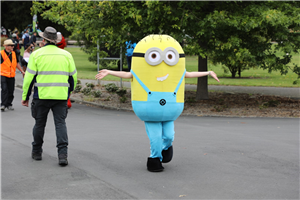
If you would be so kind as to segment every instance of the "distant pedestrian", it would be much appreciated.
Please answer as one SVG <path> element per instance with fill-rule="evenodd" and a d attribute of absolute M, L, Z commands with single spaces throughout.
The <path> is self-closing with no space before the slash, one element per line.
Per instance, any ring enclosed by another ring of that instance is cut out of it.
<path fill-rule="evenodd" d="M 8 40 L 5 40 L 3 46 L 4 44 L 5 49 L 1 51 L 1 111 L 5 111 L 5 109 L 12 110 L 14 110 L 13 106 L 12 108 L 12 104 L 14 97 L 15 79 L 16 67 L 20 70 L 23 75 L 24 73 L 19 63 L 19 59 L 16 55 L 16 54 L 13 50 L 13 49 L 15 45 L 11 39 L 7 39 Z"/>
<path fill-rule="evenodd" d="M 58 37 L 56 46 L 62 49 L 64 49 L 66 47 L 66 43 L 65 39 L 61 33 L 62 32 L 57 32 L 57 37 Z M 67 103 L 68 108 L 71 108 L 72 106 L 72 104 L 69 96 Z"/>
<path fill-rule="evenodd" d="M 42 160 L 42 151 L 43 141 L 48 112 L 52 109 L 56 131 L 58 157 L 59 161 L 59 165 L 64 166 L 68 164 L 68 140 L 67 129 L 65 120 L 68 112 L 67 105 L 67 100 L 70 94 L 75 88 L 77 81 L 77 73 L 73 57 L 70 53 L 57 47 L 55 44 L 57 43 L 57 32 L 55 28 L 51 27 L 46 27 L 45 31 L 38 34 L 43 38 L 45 46 L 33 52 L 30 56 L 26 73 L 24 79 L 23 86 L 22 105 L 28 107 L 30 94 L 32 90 L 32 86 L 34 85 L 34 92 L 31 107 L 32 115 L 35 120 L 35 124 L 33 129 L 32 158 L 35 160 Z"/>
<path fill-rule="evenodd" d="M 57 34 L 58 36 L 58 40 L 59 40 L 57 44 L 55 45 L 57 46 L 62 49 L 63 49 L 67 46 L 66 43 L 64 36 L 60 33 L 62 32 L 58 32 Z"/>
<path fill-rule="evenodd" d="M 20 43 L 20 36 L 19 38 L 20 34 L 18 30 L 17 29 L 14 33 L 16 34 L 16 38 Z M 19 45 L 19 49 L 21 49 L 21 45 Z"/>
<path fill-rule="evenodd" d="M 2 25 L 1 30 L 1 37 L 8 37 L 7 34 L 6 30 Z"/>
<path fill-rule="evenodd" d="M 29 30 L 27 29 L 26 28 L 25 32 L 22 37 L 22 43 L 25 51 L 25 44 L 29 43 L 30 39 L 29 32 L 28 34 Z"/>
<path fill-rule="evenodd" d="M 22 60 L 21 59 L 22 68 L 23 66 L 23 71 L 26 72 L 27 67 L 31 53 L 34 51 L 34 47 L 33 44 L 29 43 L 25 45 L 25 49 Z"/>
<path fill-rule="evenodd" d="M 19 59 L 20 55 L 20 46 L 18 37 L 16 33 L 13 33 L 12 36 L 12 40 L 14 43 L 15 44 L 13 50 L 16 54 L 16 55 Z"/>
<path fill-rule="evenodd" d="M 37 33 L 35 32 L 34 31 L 30 39 L 30 43 L 33 44 L 34 48 L 36 45 L 36 37 Z"/>

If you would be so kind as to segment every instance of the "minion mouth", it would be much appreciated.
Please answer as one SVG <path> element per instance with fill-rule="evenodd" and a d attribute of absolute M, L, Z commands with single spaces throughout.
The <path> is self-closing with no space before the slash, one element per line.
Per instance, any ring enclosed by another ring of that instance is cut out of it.
<path fill-rule="evenodd" d="M 166 76 L 160 77 L 156 77 L 157 79 L 157 81 L 163 81 L 167 79 L 169 75 L 169 74 L 164 75 Z"/>

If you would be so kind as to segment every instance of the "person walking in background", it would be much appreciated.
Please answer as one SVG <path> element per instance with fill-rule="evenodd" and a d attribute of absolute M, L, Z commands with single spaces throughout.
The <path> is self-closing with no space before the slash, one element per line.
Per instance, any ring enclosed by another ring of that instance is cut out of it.
<path fill-rule="evenodd" d="M 29 43 L 25 45 L 25 49 L 21 63 L 23 68 L 23 71 L 26 72 L 27 67 L 29 60 L 29 58 L 31 54 L 34 50 L 34 45 L 30 43 Z"/>
<path fill-rule="evenodd" d="M 19 35 L 19 31 L 17 29 L 14 33 L 16 34 L 16 38 L 19 40 L 20 40 Z"/>
<path fill-rule="evenodd" d="M 16 54 L 17 58 L 20 58 L 20 46 L 18 37 L 16 33 L 13 33 L 12 36 L 12 40 L 14 43 L 15 44 L 13 50 Z"/>
<path fill-rule="evenodd" d="M 65 39 L 61 33 L 62 32 L 57 32 L 58 39 L 58 43 L 55 45 L 58 47 L 62 49 L 63 49 L 67 46 L 66 43 Z"/>
<path fill-rule="evenodd" d="M 1 30 L 1 37 L 8 37 L 7 34 L 6 30 L 2 25 Z"/>
<path fill-rule="evenodd" d="M 61 33 L 62 32 L 57 32 L 57 42 L 56 46 L 62 49 L 63 49 L 67 46 L 66 43 L 65 39 Z M 72 106 L 71 101 L 69 96 L 67 103 L 68 108 L 71 108 Z"/>
<path fill-rule="evenodd" d="M 126 46 L 126 53 L 125 53 L 127 61 L 128 66 L 128 70 L 130 73 L 131 68 L 131 64 L 132 56 L 134 49 L 136 45 L 136 43 L 131 44 L 131 41 L 128 42 L 128 41 L 125 42 Z"/>
<path fill-rule="evenodd" d="M 34 48 L 36 45 L 36 37 L 37 33 L 35 32 L 34 31 L 30 39 L 30 43 L 33 44 Z"/>
<path fill-rule="evenodd" d="M 30 39 L 29 32 L 28 34 L 29 30 L 27 28 L 26 30 L 22 37 L 22 44 L 24 48 L 25 51 L 26 49 L 25 48 L 25 44 L 29 43 Z"/>
<path fill-rule="evenodd" d="M 1 111 L 5 111 L 5 109 L 12 110 L 14 110 L 13 106 L 12 108 L 12 103 L 14 98 L 15 78 L 16 68 L 18 68 L 21 72 L 23 74 L 25 73 L 22 69 L 19 63 L 19 59 L 16 55 L 16 54 L 13 50 L 13 49 L 15 45 L 11 39 L 6 39 L 8 40 L 5 40 L 3 46 L 4 44 L 5 49 L 1 51 Z"/>
<path fill-rule="evenodd" d="M 23 84 L 22 105 L 28 107 L 30 95 L 34 84 L 34 92 L 31 107 L 32 116 L 35 120 L 35 124 L 33 128 L 32 157 L 35 160 L 42 160 L 42 148 L 45 129 L 48 113 L 51 109 L 53 114 L 56 132 L 58 157 L 59 165 L 64 166 L 68 164 L 68 139 L 66 123 L 65 121 L 68 113 L 67 104 L 67 100 L 71 92 L 75 88 L 77 81 L 77 73 L 73 57 L 70 53 L 57 47 L 55 44 L 57 43 L 57 32 L 55 28 L 51 27 L 46 27 L 44 31 L 39 33 L 39 34 L 43 39 L 45 46 L 33 52 L 30 56 L 26 73 L 24 79 Z"/>

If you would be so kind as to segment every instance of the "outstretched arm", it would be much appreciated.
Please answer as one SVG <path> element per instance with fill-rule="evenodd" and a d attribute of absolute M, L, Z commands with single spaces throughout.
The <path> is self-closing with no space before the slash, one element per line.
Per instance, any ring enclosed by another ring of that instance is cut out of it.
<path fill-rule="evenodd" d="M 105 69 L 101 70 L 100 70 L 98 74 L 94 77 L 97 79 L 101 79 L 108 75 L 111 75 L 122 78 L 132 78 L 132 76 L 131 72 L 118 71 L 114 71 Z"/>
<path fill-rule="evenodd" d="M 185 77 L 186 78 L 190 78 L 201 77 L 209 75 L 219 82 L 220 82 L 215 73 L 216 72 L 210 71 L 206 71 L 208 72 L 186 72 Z"/>

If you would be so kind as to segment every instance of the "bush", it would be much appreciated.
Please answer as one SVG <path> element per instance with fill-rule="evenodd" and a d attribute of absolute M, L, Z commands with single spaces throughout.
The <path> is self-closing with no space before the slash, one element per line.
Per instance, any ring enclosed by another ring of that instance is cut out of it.
<path fill-rule="evenodd" d="M 109 92 L 114 93 L 118 90 L 118 88 L 114 83 L 110 83 L 105 85 L 105 89 Z"/>
<path fill-rule="evenodd" d="M 125 96 L 121 96 L 123 97 L 120 97 L 120 101 L 121 103 L 125 103 L 127 99 Z"/>
<path fill-rule="evenodd" d="M 94 90 L 96 91 L 92 91 L 92 95 L 97 98 L 101 97 L 102 93 L 100 90 Z"/>
<path fill-rule="evenodd" d="M 123 97 L 126 93 L 127 92 L 126 89 L 120 88 L 115 92 L 121 97 Z"/>
<path fill-rule="evenodd" d="M 271 100 L 267 102 L 263 102 L 259 107 L 259 109 L 262 109 L 270 107 L 277 107 L 280 103 L 280 101 L 276 100 Z"/>
<path fill-rule="evenodd" d="M 84 95 L 90 95 L 91 93 L 91 88 L 89 87 L 87 87 L 83 89 L 82 92 Z"/>
<path fill-rule="evenodd" d="M 86 83 L 86 86 L 92 89 L 96 86 L 92 83 Z"/>
<path fill-rule="evenodd" d="M 117 60 L 105 60 L 101 59 L 99 63 L 101 65 L 101 69 L 108 69 L 112 70 L 114 69 L 118 69 L 119 63 L 121 61 Z"/>
<path fill-rule="evenodd" d="M 77 85 L 74 90 L 74 93 L 79 93 L 81 91 L 82 87 L 81 85 Z"/>
<path fill-rule="evenodd" d="M 185 103 L 195 103 L 196 101 L 195 97 L 188 97 L 185 99 Z"/>
<path fill-rule="evenodd" d="M 81 82 L 78 78 L 77 82 L 77 86 L 79 84 L 81 84 Z"/>

